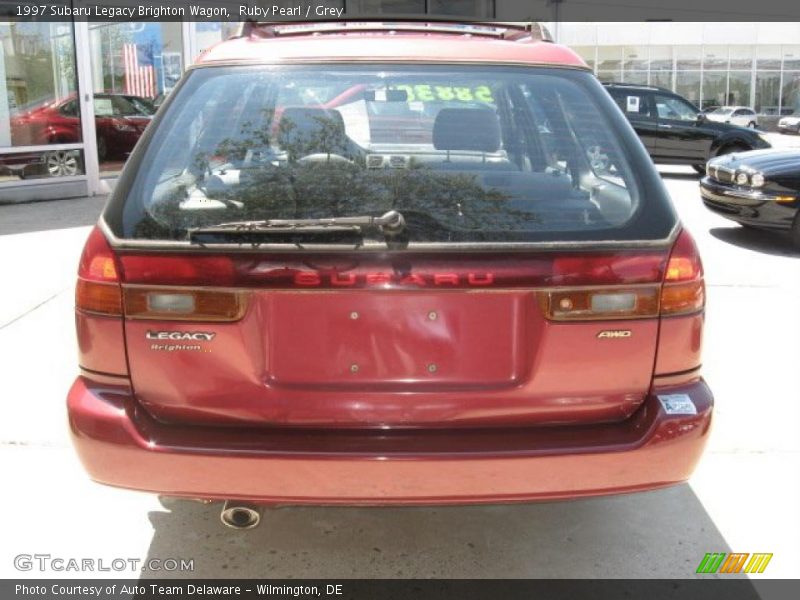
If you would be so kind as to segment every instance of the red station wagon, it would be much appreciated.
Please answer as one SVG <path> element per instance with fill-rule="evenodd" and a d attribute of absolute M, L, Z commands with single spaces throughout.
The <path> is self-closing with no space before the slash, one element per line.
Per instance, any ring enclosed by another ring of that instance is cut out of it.
<path fill-rule="evenodd" d="M 97 482 L 172 496 L 225 501 L 222 522 L 241 529 L 257 525 L 261 506 L 280 504 L 442 504 L 526 501 L 630 492 L 672 485 L 688 479 L 708 438 L 713 399 L 699 372 L 704 303 L 703 269 L 694 242 L 679 221 L 648 154 L 617 106 L 575 52 L 551 42 L 539 25 L 369 22 L 249 24 L 239 36 L 207 51 L 170 96 L 134 151 L 80 261 L 76 313 L 81 372 L 67 398 L 74 444 L 87 471 Z"/>

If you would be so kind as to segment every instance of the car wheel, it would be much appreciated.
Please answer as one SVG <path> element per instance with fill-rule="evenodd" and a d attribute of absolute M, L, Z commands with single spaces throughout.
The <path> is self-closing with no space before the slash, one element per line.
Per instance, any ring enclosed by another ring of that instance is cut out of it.
<path fill-rule="evenodd" d="M 706 173 L 706 165 L 704 164 L 695 164 L 691 166 L 697 173 L 701 175 L 705 175 Z"/>
<path fill-rule="evenodd" d="M 79 174 L 80 168 L 78 151 L 72 150 L 62 150 L 60 151 L 53 151 L 46 153 L 44 159 L 45 167 L 49 176 L 53 177 L 66 176 L 73 176 Z"/>
<path fill-rule="evenodd" d="M 752 121 L 748 124 L 748 127 L 755 129 L 757 126 L 756 122 Z"/>

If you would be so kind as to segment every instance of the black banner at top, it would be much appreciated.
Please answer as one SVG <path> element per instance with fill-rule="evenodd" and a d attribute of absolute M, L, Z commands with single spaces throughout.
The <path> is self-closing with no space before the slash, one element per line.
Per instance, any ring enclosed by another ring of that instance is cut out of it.
<path fill-rule="evenodd" d="M 793 25 L 800 21 L 800 0 L 485 0 L 476 0 L 470 3 L 424 0 L 363 1 L 359 0 L 16 0 L 0 0 L 0 21 L 42 21 L 61 22 L 73 20 L 102 22 L 175 21 L 215 22 L 258 21 L 286 21 L 297 22 L 367 18 L 387 20 L 432 18 L 465 21 L 621 22 L 628 21 L 735 22 L 778 22 Z"/>

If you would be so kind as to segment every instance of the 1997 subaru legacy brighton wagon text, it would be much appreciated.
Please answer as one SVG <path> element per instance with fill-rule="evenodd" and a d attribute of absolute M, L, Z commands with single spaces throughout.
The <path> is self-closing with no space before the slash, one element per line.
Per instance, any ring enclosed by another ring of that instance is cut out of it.
<path fill-rule="evenodd" d="M 236 509 L 250 504 L 404 504 L 501 502 L 574 497 L 645 490 L 682 482 L 691 474 L 708 436 L 713 399 L 699 372 L 704 302 L 703 272 L 694 241 L 682 227 L 648 154 L 622 113 L 576 53 L 550 42 L 539 25 L 367 22 L 248 24 L 240 36 L 209 49 L 183 79 L 138 143 L 82 256 L 75 298 L 81 372 L 67 398 L 74 444 L 89 474 L 98 482 L 179 497 L 227 500 L 229 525 L 253 526 L 258 514 Z"/>

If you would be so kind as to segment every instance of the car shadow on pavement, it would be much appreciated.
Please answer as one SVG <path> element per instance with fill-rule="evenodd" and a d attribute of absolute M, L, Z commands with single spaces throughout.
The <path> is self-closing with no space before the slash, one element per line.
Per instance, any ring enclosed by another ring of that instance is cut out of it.
<path fill-rule="evenodd" d="M 788 232 L 776 231 L 768 231 L 740 226 L 718 227 L 710 229 L 709 233 L 718 240 L 746 249 L 777 256 L 794 257 L 800 258 L 800 250 L 793 246 Z"/>
<path fill-rule="evenodd" d="M 194 572 L 143 573 L 141 577 L 263 578 L 692 578 L 706 552 L 730 552 L 729 546 L 688 483 L 659 491 L 571 501 L 489 506 L 377 508 L 349 507 L 286 507 L 265 510 L 260 527 L 244 531 L 230 530 L 219 522 L 221 503 L 206 504 L 163 498 L 164 512 L 149 513 L 154 532 L 147 559 L 181 558 L 194 560 Z"/>
<path fill-rule="evenodd" d="M 0 235 L 5 235 L 62 229 L 92 225 L 96 223 L 107 200 L 106 196 L 89 197 L 14 204 L 0 204 Z"/>

